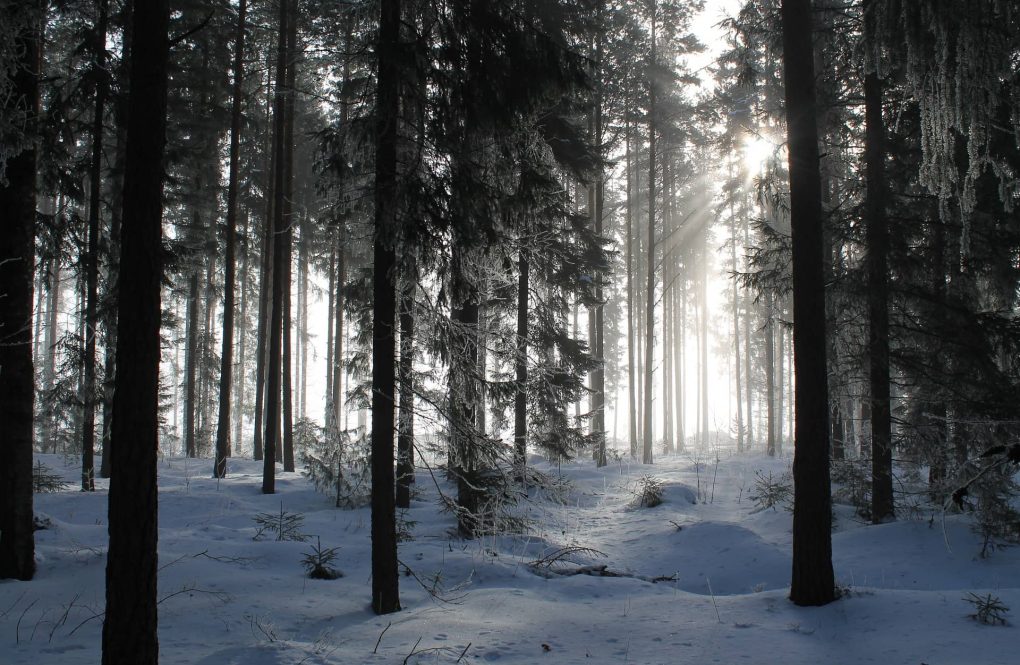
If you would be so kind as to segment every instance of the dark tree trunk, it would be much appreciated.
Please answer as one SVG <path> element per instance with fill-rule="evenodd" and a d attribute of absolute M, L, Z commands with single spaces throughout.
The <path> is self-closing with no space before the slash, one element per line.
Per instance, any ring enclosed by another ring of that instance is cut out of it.
<path fill-rule="evenodd" d="M 871 474 L 872 478 L 871 519 L 876 524 L 894 517 L 890 396 L 888 290 L 888 265 L 889 233 L 885 208 L 886 202 L 884 128 L 882 113 L 882 85 L 877 70 L 866 72 L 864 86 L 866 131 L 865 136 L 866 185 L 865 211 L 867 218 L 866 228 L 869 324 L 870 389 L 872 410 L 871 429 Z M 865 0 L 863 10 L 865 17 L 865 39 L 869 42 L 874 40 L 874 0 Z"/>
<path fill-rule="evenodd" d="M 193 268 L 189 280 L 189 293 L 187 305 L 187 328 L 185 358 L 184 441 L 185 455 L 190 458 L 197 458 L 196 427 L 197 404 L 196 373 L 198 350 L 199 303 L 199 281 L 197 269 Z M 197 215 L 195 219 L 196 227 L 200 223 Z"/>
<path fill-rule="evenodd" d="M 526 463 L 527 441 L 528 364 L 527 359 L 528 350 L 529 296 L 529 262 L 524 248 L 519 249 L 518 267 L 519 271 L 516 331 L 515 375 L 516 387 L 514 399 L 514 466 L 519 478 L 523 481 Z"/>
<path fill-rule="evenodd" d="M 292 373 L 293 365 L 292 314 L 292 290 L 293 204 L 293 175 L 296 59 L 296 39 L 297 7 L 296 0 L 290 0 L 289 16 L 287 27 L 287 64 L 284 121 L 284 145 L 283 162 L 284 166 L 283 227 L 280 237 L 283 244 L 282 263 L 279 264 L 282 281 L 283 311 L 282 326 L 282 359 L 283 465 L 284 471 L 292 472 L 296 469 L 293 442 L 293 407 L 294 383 Z"/>
<path fill-rule="evenodd" d="M 331 243 L 329 258 L 327 296 L 328 303 L 327 310 L 327 332 L 325 341 L 326 351 L 326 401 L 325 422 L 327 429 L 332 430 L 336 425 L 334 417 L 333 401 L 336 397 L 333 392 L 333 382 L 334 362 L 333 355 L 334 333 L 335 301 L 336 266 L 336 248 L 331 239 Z"/>
<path fill-rule="evenodd" d="M 226 463 L 230 442 L 231 393 L 232 388 L 235 290 L 235 257 L 237 208 L 243 74 L 243 53 L 247 0 L 240 0 L 235 38 L 233 67 L 234 73 L 230 137 L 229 169 L 227 199 L 227 223 L 225 245 L 224 305 L 218 415 L 215 450 L 214 477 L 221 478 L 226 477 Z"/>
<path fill-rule="evenodd" d="M 740 349 L 740 309 L 739 305 L 740 291 L 737 279 L 733 278 L 733 303 L 732 307 L 733 327 L 733 358 L 735 375 L 737 452 L 744 452 L 744 424 L 742 394 L 741 366 L 742 360 Z M 739 270 L 736 251 L 737 243 L 737 235 L 736 214 L 731 198 L 730 209 L 731 258 L 732 270 L 735 277 Z"/>
<path fill-rule="evenodd" d="M 116 384 L 113 405 L 112 438 L 115 470 L 109 489 L 109 545 L 106 573 L 106 603 L 102 637 L 102 665 L 155 665 L 158 660 L 157 617 L 157 502 L 156 468 L 159 430 L 160 295 L 163 267 L 163 251 L 161 238 L 163 157 L 165 139 L 169 12 L 168 0 L 137 3 L 134 9 L 126 164 L 123 201 L 122 255 L 118 287 L 119 303 Z"/>
<path fill-rule="evenodd" d="M 601 269 L 595 273 L 595 297 L 597 302 L 594 313 L 594 329 L 592 351 L 599 364 L 592 376 L 592 430 L 596 437 L 594 456 L 597 467 L 601 467 L 607 465 L 605 413 L 605 358 L 604 354 L 605 320 L 603 302 L 603 275 Z M 599 171 L 594 187 L 593 223 L 596 236 L 601 237 L 604 231 L 604 174 Z M 597 149 L 602 150 L 603 136 L 603 114 L 601 81 L 596 87 L 594 114 L 594 141 Z M 596 63 L 601 62 L 603 47 L 601 29 L 597 35 L 595 58 Z M 596 24 L 601 26 L 603 18 L 603 7 L 604 3 L 600 0 L 597 4 Z"/>
<path fill-rule="evenodd" d="M 233 377 L 234 387 L 231 393 L 237 396 L 236 407 L 232 407 L 234 433 L 231 440 L 228 440 L 227 457 L 241 454 L 243 438 L 242 426 L 246 405 L 246 382 L 249 294 L 248 283 L 251 252 L 248 244 L 250 236 L 250 218 L 246 213 L 243 224 L 243 233 L 244 243 L 242 247 L 243 257 L 239 282 L 240 288 L 240 304 L 236 343 L 238 352 L 234 362 Z"/>
<path fill-rule="evenodd" d="M 372 606 L 376 614 L 386 614 L 400 610 L 398 583 L 394 482 L 394 435 L 396 290 L 395 286 L 397 213 L 395 205 L 397 190 L 397 124 L 399 112 L 399 70 L 401 0 L 382 0 L 378 51 L 377 107 L 375 128 L 376 146 L 375 173 L 375 220 L 373 277 L 372 422 L 372 494 L 371 536 L 372 540 Z"/>
<path fill-rule="evenodd" d="M 99 250 L 104 116 L 108 84 L 106 69 L 106 42 L 108 7 L 108 0 L 98 0 L 98 15 L 95 30 L 95 52 L 94 71 L 96 88 L 92 124 L 92 151 L 89 177 L 90 182 L 88 222 L 88 247 L 85 259 L 86 279 L 85 350 L 83 361 L 83 398 L 82 461 L 81 490 L 94 491 L 95 470 L 94 466 L 96 399 L 96 334 L 98 330 L 98 292 Z"/>
<path fill-rule="evenodd" d="M 775 385 L 776 368 L 775 357 L 775 319 L 773 303 L 773 296 L 768 296 L 766 304 L 766 320 L 764 334 L 766 373 L 766 454 L 773 458 L 776 454 L 776 429 L 777 423 L 775 409 L 776 390 Z"/>
<path fill-rule="evenodd" d="M 0 309 L 0 365 L 3 375 L 0 385 L 0 501 L 0 578 L 30 580 L 35 574 L 32 471 L 33 443 L 34 367 L 32 352 L 32 330 L 35 245 L 37 156 L 34 148 L 29 147 L 7 160 L 6 183 L 0 183 L 0 205 L 5 221 L 0 237 L 0 290 L 3 294 L 3 305 Z M 27 139 L 32 141 L 39 110 L 40 28 L 44 18 L 45 4 L 31 1 L 27 6 L 9 5 L 4 8 L 2 19 L 20 22 L 15 39 L 20 58 L 13 76 L 13 86 L 3 108 L 4 113 L 17 109 L 25 111 Z"/>
<path fill-rule="evenodd" d="M 113 172 L 111 176 L 111 202 L 110 249 L 108 264 L 108 287 L 106 313 L 104 317 L 104 325 L 107 333 L 104 378 L 102 440 L 103 454 L 99 477 L 109 478 L 112 472 L 111 453 L 112 404 L 114 388 L 117 322 L 116 287 L 119 271 L 123 184 L 126 161 L 126 138 L 128 99 L 129 57 L 132 39 L 132 21 L 133 3 L 125 2 L 122 11 L 123 29 L 122 33 L 121 60 L 117 72 L 118 80 L 121 84 L 121 92 L 114 99 L 114 111 L 116 126 L 116 141 Z"/>
<path fill-rule="evenodd" d="M 794 473 L 795 482 L 791 600 L 798 605 L 823 605 L 835 599 L 831 546 L 831 508 L 828 429 L 828 395 L 826 355 L 825 302 L 821 200 L 817 125 L 815 117 L 814 67 L 812 53 L 811 0 L 782 0 L 784 80 L 788 133 L 793 254 L 794 337 L 796 392 L 796 419 Z"/>
<path fill-rule="evenodd" d="M 410 508 L 410 486 L 414 481 L 414 381 L 413 366 L 414 344 L 414 305 L 416 278 L 413 269 L 405 269 L 404 281 L 400 301 L 400 319 L 399 390 L 399 408 L 397 454 L 397 480 L 396 505 L 401 508 Z"/>
<path fill-rule="evenodd" d="M 627 300 L 627 348 L 629 445 L 631 458 L 637 460 L 638 427 L 636 392 L 635 350 L 636 345 L 634 320 L 636 316 L 634 278 L 634 236 L 632 209 L 632 181 L 631 134 L 630 116 L 628 112 L 626 116 L 625 137 L 626 169 L 626 202 L 625 206 L 626 228 L 626 278 Z"/>
<path fill-rule="evenodd" d="M 649 135 L 649 190 L 647 244 L 646 250 L 647 262 L 645 347 L 643 435 L 643 451 L 642 460 L 644 464 L 651 464 L 653 460 L 653 413 L 652 409 L 653 395 L 654 311 L 655 271 L 655 195 L 656 144 L 655 107 L 656 97 L 655 82 L 649 79 L 649 111 L 648 115 Z M 652 26 L 651 57 L 653 64 L 656 59 L 655 35 L 656 31 L 655 1 L 652 5 Z"/>
<path fill-rule="evenodd" d="M 280 1 L 276 72 L 276 86 L 273 109 L 274 172 L 272 223 L 270 233 L 272 239 L 272 288 L 269 307 L 267 380 L 262 493 L 275 494 L 275 478 L 278 447 L 280 443 L 282 335 L 285 268 L 285 220 L 284 216 L 286 99 L 288 26 L 290 2 Z"/>

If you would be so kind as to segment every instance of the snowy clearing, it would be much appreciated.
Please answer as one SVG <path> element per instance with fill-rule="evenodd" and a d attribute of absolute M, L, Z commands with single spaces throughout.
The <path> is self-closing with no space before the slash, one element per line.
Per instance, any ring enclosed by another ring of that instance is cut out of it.
<path fill-rule="evenodd" d="M 338 510 L 300 474 L 278 472 L 277 495 L 260 494 L 261 462 L 232 460 L 227 480 L 210 479 L 211 460 L 169 459 L 160 462 L 160 646 L 162 663 L 264 665 L 402 663 L 754 663 L 1016 664 L 1016 626 L 984 625 L 968 617 L 975 609 L 964 596 L 993 594 L 1015 612 L 1020 606 L 1020 549 L 1004 549 L 980 560 L 980 541 L 966 517 L 915 512 L 915 518 L 878 526 L 862 525 L 848 506 L 838 506 L 833 546 L 837 580 L 848 590 L 844 598 L 824 608 L 797 608 L 786 599 L 789 580 L 791 513 L 782 508 L 757 510 L 751 498 L 757 469 L 778 477 L 789 469 L 790 460 L 750 456 L 696 459 L 680 456 L 645 466 L 618 461 L 598 471 L 589 460 L 539 468 L 571 482 L 560 495 L 535 497 L 521 509 L 535 524 L 531 533 L 464 541 L 453 535 L 454 519 L 438 509 L 436 486 L 426 472 L 418 473 L 418 496 L 407 516 L 414 539 L 400 545 L 400 560 L 413 574 L 401 578 L 402 612 L 379 618 L 369 610 L 369 510 Z M 13 665 L 99 662 L 106 540 L 106 481 L 94 495 L 72 490 L 36 495 L 36 513 L 47 525 L 36 533 L 39 570 L 34 582 L 0 581 L 0 664 Z M 256 514 L 278 512 L 301 513 L 307 542 L 256 540 Z M 322 548 L 339 547 L 336 564 L 344 576 L 334 581 L 308 580 L 300 562 L 319 537 Z M 644 474 L 661 480 L 665 502 L 653 508 L 638 507 L 634 492 Z M 72 483 L 79 467 L 51 455 L 37 458 Z"/>

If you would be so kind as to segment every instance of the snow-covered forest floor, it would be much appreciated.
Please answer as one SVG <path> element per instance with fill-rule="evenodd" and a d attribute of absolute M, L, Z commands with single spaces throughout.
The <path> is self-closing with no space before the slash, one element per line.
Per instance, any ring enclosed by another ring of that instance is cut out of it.
<path fill-rule="evenodd" d="M 660 459 L 651 467 L 617 461 L 598 471 L 590 460 L 537 467 L 562 482 L 556 491 L 537 493 L 518 512 L 532 523 L 528 533 L 466 541 L 454 536 L 454 519 L 439 508 L 437 483 L 425 472 L 418 473 L 416 498 L 405 520 L 413 539 L 401 544 L 403 612 L 378 618 L 369 610 L 369 509 L 338 510 L 300 474 L 279 473 L 276 495 L 261 495 L 261 462 L 232 460 L 227 480 L 210 479 L 210 460 L 167 459 L 160 462 L 160 662 L 217 665 L 480 663 L 522 664 L 545 663 L 776 663 L 989 664 L 1016 663 L 1020 636 L 1015 625 L 984 625 L 968 617 L 975 609 L 967 594 L 992 595 L 1020 613 L 1020 549 L 1002 549 L 980 559 L 981 540 L 967 515 L 945 517 L 920 504 L 895 523 L 866 526 L 848 506 L 839 505 L 833 539 L 835 570 L 845 597 L 824 608 L 796 608 L 788 600 L 792 514 L 783 508 L 756 509 L 756 471 L 778 478 L 789 472 L 790 458 L 703 455 Z M 98 663 L 104 588 L 107 482 L 93 495 L 75 491 L 78 466 L 54 456 L 38 458 L 72 485 L 65 491 L 36 495 L 36 513 L 47 525 L 36 533 L 39 570 L 33 582 L 0 581 L 0 664 Z M 308 541 L 254 540 L 257 514 L 281 512 L 304 515 L 299 530 Z M 344 576 L 332 581 L 307 579 L 301 561 L 319 539 L 322 549 L 338 547 L 336 564 Z M 665 502 L 652 508 L 638 506 L 634 495 L 646 473 L 662 481 Z M 620 575 L 560 574 L 580 570 Z"/>

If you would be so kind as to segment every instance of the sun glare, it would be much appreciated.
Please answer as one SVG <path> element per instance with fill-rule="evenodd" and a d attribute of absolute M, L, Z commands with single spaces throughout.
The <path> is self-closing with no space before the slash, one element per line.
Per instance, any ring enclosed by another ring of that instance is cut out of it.
<path fill-rule="evenodd" d="M 776 149 L 776 145 L 767 138 L 761 135 L 748 135 L 743 142 L 742 153 L 744 165 L 747 170 L 753 173 L 759 172 L 763 167 L 766 161 L 772 158 Z"/>

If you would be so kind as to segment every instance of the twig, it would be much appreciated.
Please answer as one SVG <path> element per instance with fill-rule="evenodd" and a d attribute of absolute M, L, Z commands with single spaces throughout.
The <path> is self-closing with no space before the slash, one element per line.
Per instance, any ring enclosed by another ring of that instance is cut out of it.
<path fill-rule="evenodd" d="M 51 643 L 54 634 L 57 629 L 66 623 L 69 613 L 74 606 L 81 594 L 81 592 L 77 592 L 65 609 L 61 617 L 53 626 L 48 637 L 48 643 Z"/>
<path fill-rule="evenodd" d="M 422 639 L 421 635 L 413 646 L 411 651 L 405 658 L 402 662 L 402 665 L 407 665 L 411 657 L 417 653 L 416 650 Z"/>
<path fill-rule="evenodd" d="M 385 628 L 383 629 L 378 638 L 372 653 L 375 654 L 377 653 L 377 650 L 385 633 L 391 626 L 393 622 L 389 622 Z"/>
<path fill-rule="evenodd" d="M 720 624 L 723 623 L 720 615 L 719 610 L 714 593 L 711 587 L 710 578 L 706 576 L 706 580 L 707 584 L 714 607 L 717 615 L 717 619 Z"/>
<path fill-rule="evenodd" d="M 77 626 L 68 633 L 68 637 L 72 635 L 80 628 L 85 624 L 94 619 L 106 616 L 105 615 L 105 612 L 98 612 L 80 622 Z"/>
<path fill-rule="evenodd" d="M 20 625 L 22 620 L 27 613 L 36 603 L 39 599 L 35 599 L 24 609 L 20 616 L 16 625 L 16 644 L 20 643 Z"/>

